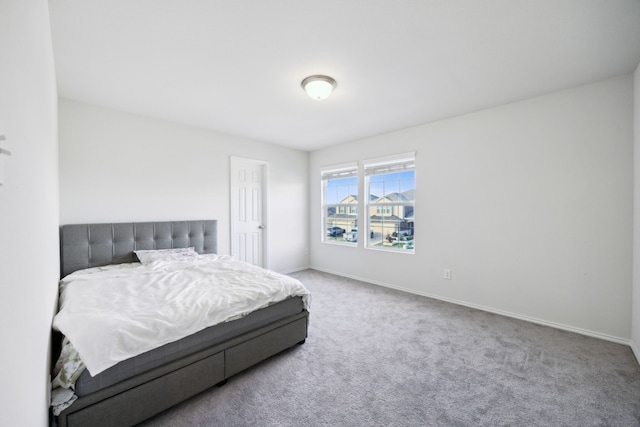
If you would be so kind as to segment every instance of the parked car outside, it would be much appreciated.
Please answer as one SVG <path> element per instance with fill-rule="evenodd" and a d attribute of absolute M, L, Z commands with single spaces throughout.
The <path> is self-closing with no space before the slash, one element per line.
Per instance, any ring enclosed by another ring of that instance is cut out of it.
<path fill-rule="evenodd" d="M 413 240 L 413 234 L 411 229 L 407 229 L 403 230 L 398 231 L 400 232 L 395 231 L 392 233 L 387 235 L 385 238 L 389 243 L 392 243 L 400 241 L 406 241 Z"/>
<path fill-rule="evenodd" d="M 329 227 L 327 230 L 327 236 L 334 237 L 340 236 L 344 234 L 346 231 L 346 230 L 340 227 L 335 226 L 333 227 Z"/>

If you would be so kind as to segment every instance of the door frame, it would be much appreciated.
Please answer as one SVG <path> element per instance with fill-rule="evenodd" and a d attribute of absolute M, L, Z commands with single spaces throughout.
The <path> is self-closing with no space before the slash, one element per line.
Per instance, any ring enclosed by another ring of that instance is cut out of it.
<path fill-rule="evenodd" d="M 262 189 L 261 193 L 262 197 L 261 203 L 262 209 L 262 224 L 264 227 L 262 230 L 262 241 L 261 254 L 263 268 L 269 268 L 269 256 L 268 252 L 270 231 L 268 214 L 269 210 L 268 205 L 269 197 L 268 193 L 269 185 L 269 164 L 267 161 L 236 156 L 230 156 L 230 230 L 230 247 L 232 256 L 236 256 L 238 250 L 235 235 L 235 231 L 236 227 L 235 222 L 238 204 L 237 195 L 238 195 L 235 176 L 237 177 L 238 165 L 250 163 L 261 166 L 262 170 Z"/>

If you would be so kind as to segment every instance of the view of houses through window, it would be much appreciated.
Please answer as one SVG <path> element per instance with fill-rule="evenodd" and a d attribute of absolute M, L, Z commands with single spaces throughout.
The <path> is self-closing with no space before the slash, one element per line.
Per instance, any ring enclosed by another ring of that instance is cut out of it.
<path fill-rule="evenodd" d="M 372 231 L 373 238 L 369 240 L 368 247 L 373 247 L 396 250 L 414 250 L 414 215 L 415 187 L 414 170 L 400 172 L 382 173 L 368 176 L 368 186 L 369 202 L 367 207 L 369 226 Z"/>
<path fill-rule="evenodd" d="M 364 204 L 366 215 L 362 220 L 366 223 L 361 231 L 358 225 L 358 185 L 357 168 L 354 164 L 349 169 L 335 170 L 323 173 L 323 223 L 325 231 L 324 241 L 355 246 L 359 238 L 365 242 L 365 247 L 379 249 L 408 252 L 413 252 L 415 235 L 415 175 L 413 154 L 402 158 L 377 160 L 364 163 L 366 197 Z"/>

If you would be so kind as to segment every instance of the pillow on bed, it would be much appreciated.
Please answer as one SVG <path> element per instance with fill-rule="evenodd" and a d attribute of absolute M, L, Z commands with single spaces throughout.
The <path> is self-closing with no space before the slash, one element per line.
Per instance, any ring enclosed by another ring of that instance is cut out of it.
<path fill-rule="evenodd" d="M 102 266 L 86 268 L 87 269 L 76 270 L 75 275 L 85 274 L 92 274 L 101 272 L 106 271 L 120 270 L 130 268 L 134 268 L 140 266 L 140 262 L 134 262 L 130 263 L 116 264 L 111 264 Z"/>
<path fill-rule="evenodd" d="M 193 246 L 186 248 L 178 248 L 154 250 L 136 250 L 134 252 L 143 265 L 147 265 L 156 261 L 162 260 L 163 261 L 179 261 L 197 257 L 198 255 Z"/>

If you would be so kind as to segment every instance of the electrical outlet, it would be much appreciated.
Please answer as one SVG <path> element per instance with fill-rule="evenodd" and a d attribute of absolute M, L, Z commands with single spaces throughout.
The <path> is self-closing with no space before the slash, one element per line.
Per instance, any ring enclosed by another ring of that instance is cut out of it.
<path fill-rule="evenodd" d="M 449 269 L 444 269 L 443 278 L 447 280 L 451 280 L 451 270 Z"/>

